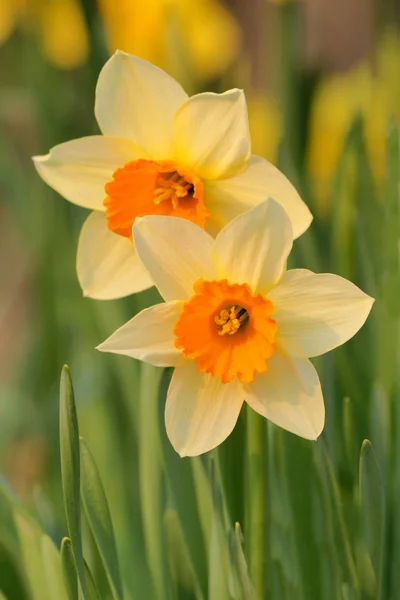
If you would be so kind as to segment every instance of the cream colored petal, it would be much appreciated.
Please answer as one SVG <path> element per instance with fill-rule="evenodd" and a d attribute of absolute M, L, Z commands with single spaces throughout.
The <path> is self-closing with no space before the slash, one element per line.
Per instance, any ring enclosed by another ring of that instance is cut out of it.
<path fill-rule="evenodd" d="M 79 238 L 77 256 L 77 271 L 80 284 L 85 296 L 97 299 L 112 299 L 126 296 L 148 288 L 154 284 L 139 259 L 134 245 L 129 239 L 112 232 L 107 228 L 106 220 L 102 212 L 92 212 L 84 223 Z"/>
<path fill-rule="evenodd" d="M 304 278 L 315 274 L 311 271 L 306 269 L 293 269 L 285 272 L 283 276 L 279 282 L 279 285 L 291 283 L 292 282 L 299 279 L 304 279 Z"/>
<path fill-rule="evenodd" d="M 277 350 L 268 362 L 268 371 L 256 375 L 254 382 L 243 386 L 246 400 L 253 409 L 277 425 L 295 434 L 307 439 L 316 440 L 323 429 L 325 417 L 325 411 L 322 392 L 317 372 L 312 364 L 308 359 L 291 356 L 282 350 Z"/>
<path fill-rule="evenodd" d="M 246 101 L 242 90 L 234 89 L 221 94 L 207 93 L 199 94 L 192 97 L 180 107 L 176 114 L 174 124 L 177 158 L 194 169 L 199 176 L 205 179 L 217 179 L 231 176 L 244 168 L 250 156 L 250 141 Z"/>
<path fill-rule="evenodd" d="M 99 76 L 96 91 L 95 114 L 101 130 L 104 134 L 125 137 L 143 147 L 152 159 L 174 159 L 173 128 L 173 121 L 174 115 L 179 106 L 187 100 L 187 95 L 179 84 L 165 72 L 149 62 L 118 50 L 104 66 Z"/>
<path fill-rule="evenodd" d="M 286 262 L 292 246 L 292 230 L 287 214 L 281 206 L 270 198 L 249 211 L 240 215 L 225 227 L 217 236 L 212 251 L 212 256 L 219 278 L 238 283 L 248 283 L 255 293 L 265 293 L 280 279 L 286 268 Z"/>
<path fill-rule="evenodd" d="M 34 164 L 39 174 L 45 182 L 70 202 L 94 210 L 104 210 L 103 201 L 106 196 L 104 188 L 105 184 L 110 181 L 115 170 L 128 162 L 145 156 L 144 151 L 133 143 L 125 139 L 98 135 L 81 138 L 54 146 L 47 155 L 33 157 Z"/>
<path fill-rule="evenodd" d="M 291 221 L 295 240 L 309 227 L 312 220 L 312 216 L 307 206 L 301 199 L 295 188 L 285 176 L 273 165 L 261 157 L 252 155 L 245 170 L 229 178 L 206 182 L 205 190 L 207 206 L 212 213 L 209 225 L 219 230 L 239 214 L 251 208 L 270 197 L 277 201 L 286 211 Z"/>
<path fill-rule="evenodd" d="M 210 256 L 213 239 L 202 229 L 188 220 L 175 217 L 153 216 L 147 216 L 141 219 L 137 219 L 133 228 L 133 233 L 138 253 L 143 263 L 150 274 L 160 293 L 166 301 L 189 299 L 193 294 L 193 285 L 199 278 L 210 279 L 215 279 L 215 271 Z"/>
<path fill-rule="evenodd" d="M 296 344 L 301 348 L 305 355 L 310 357 L 320 355 L 342 344 L 355 335 L 364 323 L 371 309 L 374 300 L 363 292 L 356 286 L 340 276 L 329 274 L 308 274 L 303 278 L 297 278 L 285 283 L 284 281 L 268 294 L 275 307 L 275 311 L 272 315 L 278 325 L 278 338 Z"/>
<path fill-rule="evenodd" d="M 177 301 L 153 306 L 142 311 L 112 334 L 108 339 L 97 347 L 99 351 L 125 355 L 161 367 L 176 366 L 186 362 L 180 350 L 175 347 L 173 329 L 181 313 L 183 302 Z"/>
<path fill-rule="evenodd" d="M 243 394 L 235 379 L 227 384 L 222 384 L 219 379 L 207 374 L 200 373 L 194 361 L 188 361 L 183 367 L 179 367 L 175 370 L 169 387 L 165 412 L 166 432 L 173 446 L 180 456 L 195 456 L 213 449 L 225 440 L 234 428 L 243 402 Z"/>

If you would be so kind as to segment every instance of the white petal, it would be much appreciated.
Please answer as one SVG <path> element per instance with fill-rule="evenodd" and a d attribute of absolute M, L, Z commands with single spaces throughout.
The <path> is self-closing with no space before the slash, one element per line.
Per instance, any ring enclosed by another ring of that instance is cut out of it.
<path fill-rule="evenodd" d="M 257 374 L 253 383 L 244 385 L 245 399 L 253 409 L 277 425 L 306 439 L 317 439 L 323 429 L 325 416 L 325 411 L 322 392 L 317 372 L 311 362 L 305 358 L 298 358 L 291 356 L 282 350 L 276 350 L 268 363 L 268 372 Z"/>
<path fill-rule="evenodd" d="M 99 76 L 96 92 L 95 114 L 101 130 L 104 134 L 125 137 L 130 139 L 145 149 L 151 159 L 172 159 L 174 151 L 173 138 L 173 117 L 178 107 L 187 99 L 187 95 L 179 84 L 166 73 L 151 63 L 118 50 L 104 66 Z"/>
<path fill-rule="evenodd" d="M 200 373 L 194 361 L 188 361 L 183 367 L 179 367 L 175 370 L 169 387 L 165 412 L 165 417 L 167 434 L 175 450 L 182 456 L 196 456 L 212 449 L 224 441 L 234 428 L 243 402 L 243 394 L 235 379 L 227 384 L 222 384 L 219 379 L 209 374 Z"/>
<path fill-rule="evenodd" d="M 104 188 L 105 184 L 110 181 L 115 170 L 128 162 L 145 156 L 143 150 L 128 140 L 119 138 L 98 135 L 80 138 L 53 147 L 47 155 L 33 157 L 34 164 L 39 174 L 45 182 L 70 202 L 94 210 L 104 210 L 103 201 L 106 196 Z"/>
<path fill-rule="evenodd" d="M 286 261 L 291 249 L 293 239 L 291 225 L 287 215 L 283 208 L 275 200 L 269 199 L 249 211 L 238 216 L 219 233 L 215 241 L 212 251 L 212 258 L 220 278 L 226 278 L 231 282 L 241 283 L 248 282 L 255 293 L 264 293 L 274 285 L 281 277 L 286 267 Z"/>
<path fill-rule="evenodd" d="M 210 279 L 215 279 L 215 271 L 210 256 L 213 239 L 202 229 L 188 220 L 175 217 L 155 216 L 147 216 L 141 219 L 137 219 L 133 228 L 133 234 L 139 256 L 152 278 L 160 293 L 166 301 L 175 300 L 185 300 L 193 296 L 193 285 L 199 278 Z"/>
<path fill-rule="evenodd" d="M 207 93 L 199 94 L 192 97 L 180 107 L 175 116 L 175 136 L 177 157 L 185 164 L 194 169 L 199 176 L 205 179 L 214 179 L 224 177 L 229 177 L 245 167 L 250 155 L 250 141 L 246 103 L 243 91 L 235 89 L 221 94 Z"/>
<path fill-rule="evenodd" d="M 273 316 L 278 325 L 277 339 L 286 340 L 299 346 L 306 356 L 313 357 L 322 354 L 342 344 L 355 335 L 364 323 L 371 309 L 374 300 L 363 292 L 356 286 L 340 276 L 329 274 L 308 274 L 303 278 L 296 278 L 288 283 L 283 281 L 267 295 L 275 305 Z"/>
<path fill-rule="evenodd" d="M 85 296 L 97 299 L 111 299 L 123 297 L 151 287 L 154 284 L 139 259 L 134 245 L 129 239 L 109 231 L 103 212 L 92 212 L 84 223 L 79 237 L 77 257 L 77 271 L 79 281 Z"/>
<path fill-rule="evenodd" d="M 160 367 L 176 366 L 186 362 L 180 350 L 175 347 L 173 329 L 178 319 L 182 309 L 182 302 L 178 301 L 153 306 L 142 311 L 112 334 L 108 339 L 96 348 L 100 351 L 126 355 Z"/>
<path fill-rule="evenodd" d="M 273 165 L 261 157 L 252 155 L 247 165 L 246 169 L 230 178 L 207 182 L 205 190 L 207 201 L 207 206 L 212 213 L 210 224 L 218 230 L 222 229 L 226 224 L 239 214 L 253 207 L 269 197 L 281 204 L 286 211 L 292 223 L 293 233 L 295 239 L 301 235 L 309 226 L 312 220 L 312 216 L 307 206 L 301 199 L 295 188 L 285 176 Z"/>

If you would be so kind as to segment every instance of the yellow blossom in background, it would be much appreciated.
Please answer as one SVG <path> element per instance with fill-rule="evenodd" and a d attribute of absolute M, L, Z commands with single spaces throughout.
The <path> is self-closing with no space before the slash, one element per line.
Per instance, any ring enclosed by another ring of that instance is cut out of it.
<path fill-rule="evenodd" d="M 258 93 L 254 92 L 247 95 L 249 121 L 250 133 L 252 141 L 252 147 L 254 152 L 261 155 L 271 162 L 276 163 L 278 156 L 278 148 L 282 135 L 282 116 L 276 101 L 272 96 L 262 92 Z"/>
<path fill-rule="evenodd" d="M 20 17 L 23 10 L 25 4 L 24 0 L 0 0 L 0 45 L 6 41 L 13 31 L 16 23 Z"/>
<path fill-rule="evenodd" d="M 332 76 L 322 81 L 316 92 L 312 109 L 310 125 L 310 137 L 307 160 L 308 169 L 314 188 L 320 214 L 326 216 L 329 212 L 329 203 L 332 180 L 343 146 L 344 140 L 353 119 L 358 113 L 363 119 L 365 141 L 371 167 L 377 183 L 383 180 L 385 169 L 385 156 L 386 134 L 389 119 L 395 117 L 400 123 L 400 87 L 399 80 L 400 48 L 398 33 L 391 31 L 384 38 L 378 50 L 377 57 L 374 65 L 362 64 L 345 74 Z"/>
<path fill-rule="evenodd" d="M 371 309 L 374 300 L 344 278 L 331 274 L 317 274 L 305 269 L 285 270 L 293 242 L 291 223 L 284 209 L 271 198 L 230 222 L 214 239 L 203 230 L 187 220 L 160 216 L 146 216 L 133 225 L 138 254 L 166 303 L 144 309 L 97 348 L 102 351 L 126 355 L 160 367 L 175 366 L 168 392 L 165 410 L 166 431 L 174 448 L 182 456 L 192 456 L 207 452 L 222 442 L 232 431 L 245 400 L 254 410 L 277 425 L 307 439 L 316 439 L 323 429 L 325 414 L 322 391 L 317 372 L 308 358 L 323 354 L 344 343 L 361 328 Z"/>
<path fill-rule="evenodd" d="M 67 69 L 72 69 L 84 63 L 88 54 L 88 36 L 80 4 L 77 0 L 51 0 L 49 1 L 43 1 L 38 9 L 38 30 L 41 42 L 40 41 L 42 51 L 46 59 L 51 63 L 60 68 Z"/>
<path fill-rule="evenodd" d="M 108 42 L 111 51 L 119 49 L 146 59 L 169 71 L 173 75 L 182 79 L 186 73 L 194 80 L 212 78 L 222 73 L 232 62 L 237 55 L 240 47 L 240 30 L 236 21 L 229 11 L 217 0 L 147 0 L 145 4 L 140 0 L 98 0 L 100 9 L 103 16 Z"/>
<path fill-rule="evenodd" d="M 43 55 L 48 62 L 61 69 L 73 69 L 84 63 L 88 54 L 88 36 L 79 0 L 39 0 L 33 3 L 26 0 L 0 0 L 0 44 L 4 43 L 16 28 L 21 25 L 34 34 Z"/>

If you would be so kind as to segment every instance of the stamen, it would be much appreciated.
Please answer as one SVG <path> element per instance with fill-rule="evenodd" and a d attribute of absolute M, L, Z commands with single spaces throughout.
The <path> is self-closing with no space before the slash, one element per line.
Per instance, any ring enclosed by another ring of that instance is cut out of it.
<path fill-rule="evenodd" d="M 249 317 L 248 311 L 242 307 L 237 305 L 233 305 L 228 308 L 222 309 L 214 318 L 215 323 L 219 326 L 218 335 L 222 336 L 227 335 L 234 335 L 239 329 L 244 327 L 247 324 Z"/>
<path fill-rule="evenodd" d="M 161 173 L 157 179 L 157 187 L 154 192 L 153 202 L 157 205 L 167 200 L 171 201 L 173 209 L 177 209 L 179 206 L 179 200 L 192 196 L 194 192 L 194 187 L 192 183 L 185 180 L 186 179 L 176 171 Z"/>

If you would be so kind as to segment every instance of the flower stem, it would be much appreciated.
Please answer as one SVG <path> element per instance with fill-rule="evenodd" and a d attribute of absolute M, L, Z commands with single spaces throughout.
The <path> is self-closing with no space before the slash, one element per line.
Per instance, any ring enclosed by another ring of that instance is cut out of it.
<path fill-rule="evenodd" d="M 246 491 L 246 521 L 247 553 L 249 564 L 250 576 L 259 599 L 265 597 L 267 543 L 266 512 L 266 476 L 267 472 L 266 449 L 266 420 L 247 406 L 246 423 L 247 480 Z"/>

